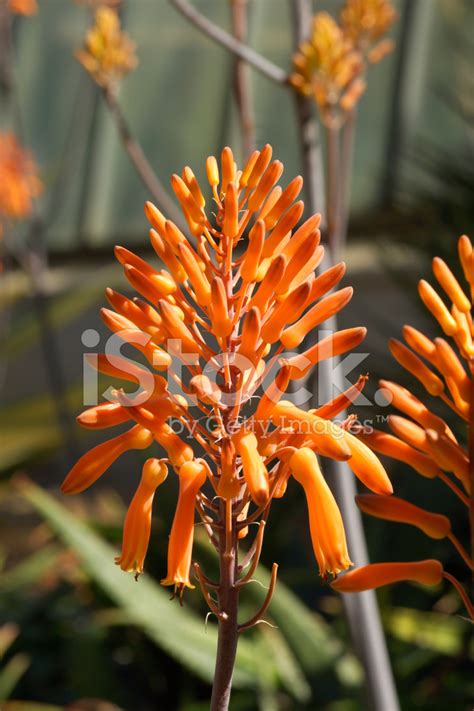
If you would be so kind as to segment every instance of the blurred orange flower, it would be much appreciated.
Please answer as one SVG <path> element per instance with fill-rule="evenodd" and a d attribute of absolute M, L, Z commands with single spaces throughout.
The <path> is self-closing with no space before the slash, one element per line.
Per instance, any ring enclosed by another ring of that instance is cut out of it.
<path fill-rule="evenodd" d="M 97 84 L 104 88 L 113 88 L 123 77 L 137 66 L 137 58 L 135 52 L 135 45 L 126 33 L 122 32 L 119 17 L 116 11 L 110 7 L 100 6 L 95 13 L 95 23 L 86 34 L 83 48 L 76 51 L 76 57 Z"/>
<path fill-rule="evenodd" d="M 12 13 L 27 16 L 33 15 L 37 13 L 38 9 L 37 0 L 8 0 L 8 7 Z"/>
<path fill-rule="evenodd" d="M 0 137 L 0 180 L 2 187 L 0 194 L 0 221 L 25 219 L 30 216 L 32 211 L 33 201 L 43 190 L 43 186 L 38 176 L 38 169 L 30 151 L 24 149 L 12 133 L 2 133 Z"/>
<path fill-rule="evenodd" d="M 356 46 L 362 50 L 370 62 L 375 63 L 381 60 L 386 54 L 392 50 L 394 45 L 392 41 L 387 39 L 380 41 L 381 37 L 386 33 L 397 19 L 398 14 L 389 0 L 347 0 L 340 13 L 341 26 L 346 34 L 353 41 Z"/>

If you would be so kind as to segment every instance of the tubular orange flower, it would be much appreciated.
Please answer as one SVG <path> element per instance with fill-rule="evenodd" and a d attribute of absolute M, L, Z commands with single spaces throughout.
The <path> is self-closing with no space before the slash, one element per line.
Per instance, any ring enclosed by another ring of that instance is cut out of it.
<path fill-rule="evenodd" d="M 150 458 L 143 464 L 142 477 L 137 489 L 128 509 L 124 524 L 122 548 L 121 554 L 114 561 L 126 572 L 134 572 L 136 577 L 143 572 L 144 562 L 149 543 L 151 528 L 152 505 L 156 489 L 165 481 L 168 471 L 166 466 L 161 460 Z"/>
<path fill-rule="evenodd" d="M 303 447 L 292 455 L 289 463 L 293 476 L 304 488 L 307 501 L 311 535 L 315 557 L 318 562 L 320 573 L 323 577 L 328 573 L 335 574 L 347 569 L 352 564 L 349 557 L 341 514 L 334 498 L 321 472 L 317 458 L 311 449 Z"/>
<path fill-rule="evenodd" d="M 88 30 L 84 40 L 84 47 L 76 51 L 76 57 L 84 68 L 98 85 L 104 88 L 113 88 L 123 77 L 137 66 L 137 59 L 135 53 L 135 46 L 126 33 L 121 31 L 119 17 L 116 10 L 102 5 L 96 10 L 94 26 Z"/>
<path fill-rule="evenodd" d="M 269 490 L 268 473 L 261 457 L 258 451 L 258 444 L 256 436 L 252 433 L 247 433 L 244 431 L 237 434 L 234 438 L 234 442 L 237 452 L 241 458 L 243 473 L 253 500 L 259 506 L 265 505 L 269 497 Z"/>
<path fill-rule="evenodd" d="M 189 587 L 194 588 L 189 579 L 194 535 L 195 502 L 198 491 L 203 485 L 206 479 L 207 471 L 203 463 L 198 460 L 193 460 L 184 464 L 179 471 L 179 496 L 170 536 L 168 551 L 168 567 L 167 576 L 161 582 L 162 586 L 173 585 L 177 588 Z"/>
<path fill-rule="evenodd" d="M 33 207 L 33 200 L 41 194 L 43 186 L 38 176 L 38 169 L 30 152 L 24 149 L 12 133 L 0 133 L 0 179 L 2 186 L 0 193 L 0 229 L 4 221 L 26 219 L 31 215 Z"/>
<path fill-rule="evenodd" d="M 410 581 L 429 586 L 437 585 L 441 582 L 443 574 L 442 564 L 435 560 L 429 559 L 421 561 L 404 563 L 380 563 L 367 565 L 348 572 L 331 583 L 331 587 L 339 592 L 360 592 L 364 590 L 378 588 L 390 584 L 403 581 Z"/>
<path fill-rule="evenodd" d="M 442 539 L 447 537 L 451 530 L 451 525 L 449 519 L 445 516 L 427 511 L 404 500 L 394 496 L 375 496 L 370 494 L 356 495 L 356 500 L 357 504 L 362 511 L 375 517 L 402 523 L 410 524 L 420 529 L 428 536 L 434 539 Z"/>

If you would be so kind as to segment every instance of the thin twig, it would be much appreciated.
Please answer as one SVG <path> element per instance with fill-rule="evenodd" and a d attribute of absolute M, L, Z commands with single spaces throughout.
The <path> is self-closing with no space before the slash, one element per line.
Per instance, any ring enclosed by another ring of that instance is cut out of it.
<path fill-rule="evenodd" d="M 203 573 L 198 563 L 194 561 L 193 566 L 196 576 L 198 580 L 204 597 L 209 608 L 213 614 L 220 618 L 225 614 L 220 612 L 217 605 L 211 596 L 207 588 L 208 584 L 206 580 L 206 577 Z"/>
<path fill-rule="evenodd" d="M 140 145 L 134 136 L 126 120 L 116 96 L 112 90 L 105 88 L 102 91 L 106 103 L 114 120 L 124 148 L 142 182 L 159 208 L 184 232 L 188 231 L 187 225 L 183 220 L 181 212 L 176 205 L 157 176 L 146 157 Z"/>
<path fill-rule="evenodd" d="M 443 571 L 443 577 L 451 583 L 458 593 L 468 613 L 472 620 L 474 620 L 474 606 L 471 602 L 467 593 L 461 584 L 456 578 L 445 571 Z"/>
<path fill-rule="evenodd" d="M 250 568 L 244 577 L 240 579 L 236 586 L 240 587 L 244 586 L 252 577 L 258 565 L 263 544 L 263 539 L 266 522 L 265 518 L 263 518 L 259 523 L 259 528 L 251 547 L 239 566 L 239 570 L 244 570 L 250 561 L 251 563 Z"/>
<path fill-rule="evenodd" d="M 278 564 L 274 563 L 272 567 L 270 582 L 267 594 L 263 603 L 259 610 L 251 619 L 244 623 L 239 625 L 238 629 L 239 633 L 251 628 L 262 621 L 264 615 L 270 605 L 275 588 L 278 570 Z"/>
<path fill-rule="evenodd" d="M 269 79 L 279 84 L 284 85 L 288 83 L 288 76 L 286 72 L 275 64 L 261 55 L 251 48 L 236 39 L 230 34 L 203 15 L 185 0 L 170 0 L 171 4 L 192 24 L 197 28 L 205 35 L 219 44 L 252 66 L 258 71 Z"/>

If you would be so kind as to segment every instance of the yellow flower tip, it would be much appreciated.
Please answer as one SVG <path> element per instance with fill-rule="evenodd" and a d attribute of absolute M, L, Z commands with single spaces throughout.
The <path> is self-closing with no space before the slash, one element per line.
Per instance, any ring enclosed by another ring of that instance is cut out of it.
<path fill-rule="evenodd" d="M 388 496 L 368 494 L 363 494 L 355 497 L 358 507 L 365 513 L 378 518 L 412 525 L 418 528 L 431 538 L 436 539 L 442 539 L 447 537 L 451 531 L 451 525 L 449 520 L 446 516 L 427 511 L 400 498 L 393 496 Z"/>
<path fill-rule="evenodd" d="M 345 432 L 345 441 L 351 451 L 351 456 L 348 463 L 353 472 L 362 483 L 375 493 L 389 495 L 393 493 L 393 488 L 388 476 L 383 466 L 378 458 L 370 448 L 349 432 Z"/>
<path fill-rule="evenodd" d="M 406 563 L 379 563 L 366 565 L 348 572 L 331 583 L 331 587 L 339 592 L 361 592 L 365 590 L 378 588 L 382 586 L 404 581 L 416 582 L 428 586 L 438 585 L 442 581 L 443 567 L 439 561 L 431 559 Z"/>
<path fill-rule="evenodd" d="M 345 534 L 342 518 L 336 502 L 321 472 L 317 457 L 311 449 L 304 447 L 294 453 L 289 460 L 289 465 L 294 477 L 303 487 L 307 501 L 311 537 L 314 551 L 319 567 L 321 575 L 325 577 L 327 573 L 336 574 L 346 569 L 352 565 L 347 549 Z"/>
<path fill-rule="evenodd" d="M 189 577 L 191 563 L 194 533 L 195 502 L 198 491 L 203 485 L 206 479 L 208 470 L 203 462 L 199 460 L 192 460 L 183 464 L 179 469 L 179 497 L 169 539 L 168 552 L 168 567 L 167 576 L 161 581 L 161 585 L 175 585 L 181 588 L 186 587 L 192 588 Z"/>

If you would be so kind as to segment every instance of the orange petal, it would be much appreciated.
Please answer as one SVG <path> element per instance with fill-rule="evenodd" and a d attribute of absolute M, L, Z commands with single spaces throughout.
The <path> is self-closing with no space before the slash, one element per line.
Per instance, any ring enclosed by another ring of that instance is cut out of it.
<path fill-rule="evenodd" d="M 424 280 L 420 280 L 418 287 L 419 294 L 423 302 L 438 322 L 445 333 L 450 336 L 454 335 L 457 331 L 457 326 L 456 322 L 437 293 L 429 283 Z"/>
<path fill-rule="evenodd" d="M 312 283 L 309 303 L 313 303 L 318 299 L 336 286 L 345 274 L 346 266 L 344 262 L 341 262 L 328 269 L 317 276 Z"/>
<path fill-rule="evenodd" d="M 303 311 L 306 306 L 310 290 L 310 285 L 305 282 L 293 291 L 282 301 L 277 305 L 265 323 L 262 328 L 261 335 L 264 342 L 269 343 L 275 343 L 280 337 L 286 325 L 297 319 Z"/>
<path fill-rule="evenodd" d="M 282 244 L 286 237 L 288 242 L 290 232 L 299 221 L 304 211 L 304 205 L 303 201 L 298 201 L 292 205 L 280 219 L 267 238 L 263 247 L 262 254 L 262 258 L 269 258 L 275 256 Z"/>
<path fill-rule="evenodd" d="M 442 539 L 448 536 L 451 530 L 451 525 L 449 519 L 445 516 L 427 511 L 398 497 L 366 494 L 355 496 L 357 505 L 363 512 L 375 517 L 397 522 L 409 524 L 418 528 L 431 538 L 436 539 Z"/>
<path fill-rule="evenodd" d="M 126 410 L 118 403 L 106 402 L 89 408 L 85 410 L 76 418 L 78 422 L 82 427 L 90 429 L 99 429 L 112 427 L 129 420 L 129 415 Z"/>
<path fill-rule="evenodd" d="M 284 213 L 296 199 L 301 191 L 303 184 L 303 180 L 301 176 L 298 176 L 293 179 L 285 189 L 275 204 L 265 217 L 265 225 L 267 229 L 272 229 Z"/>
<path fill-rule="evenodd" d="M 206 170 L 208 181 L 211 187 L 215 188 L 219 183 L 220 178 L 219 177 L 219 171 L 217 161 L 214 156 L 209 156 L 206 161 Z"/>
<path fill-rule="evenodd" d="M 366 335 L 367 329 L 363 327 L 357 327 L 349 329 L 341 330 L 327 336 L 302 353 L 291 357 L 285 361 L 292 368 L 291 375 L 292 380 L 299 379 L 306 376 L 311 369 L 318 363 L 323 360 L 337 356 L 355 348 L 362 342 Z"/>
<path fill-rule="evenodd" d="M 229 309 L 226 292 L 223 281 L 220 277 L 214 277 L 211 286 L 211 301 L 212 305 L 211 314 L 213 333 L 216 337 L 225 338 L 232 332 L 233 326 L 232 320 L 229 316 Z"/>
<path fill-rule="evenodd" d="M 257 187 L 251 195 L 248 201 L 248 209 L 254 212 L 259 210 L 268 194 L 278 180 L 281 176 L 283 171 L 283 164 L 279 161 L 274 161 L 268 168 L 259 183 Z"/>
<path fill-rule="evenodd" d="M 471 492 L 470 472 L 469 459 L 464 450 L 457 444 L 443 435 L 441 435 L 433 430 L 427 430 L 426 433 L 432 456 L 443 470 L 454 473 L 457 478 L 462 482 L 467 492 Z"/>
<path fill-rule="evenodd" d="M 154 250 L 160 259 L 169 269 L 177 283 L 183 283 L 187 280 L 187 275 L 182 265 L 181 265 L 173 251 L 164 238 L 153 229 L 149 231 L 150 240 Z M 163 227 L 166 237 L 166 231 L 165 226 Z"/>
<path fill-rule="evenodd" d="M 418 330 L 408 325 L 403 326 L 403 335 L 407 344 L 419 355 L 427 360 L 432 364 L 437 365 L 437 351 L 434 342 Z"/>
<path fill-rule="evenodd" d="M 221 166 L 222 178 L 221 189 L 223 193 L 227 193 L 230 184 L 233 184 L 235 177 L 235 161 L 233 153 L 230 147 L 226 147 L 222 150 L 221 157 Z"/>
<path fill-rule="evenodd" d="M 314 410 L 314 414 L 315 414 L 325 419 L 331 419 L 335 417 L 355 402 L 367 383 L 368 379 L 368 375 L 361 375 L 358 379 L 357 383 L 351 386 L 331 401 L 323 406 Z"/>
<path fill-rule="evenodd" d="M 473 250 L 471 241 L 468 236 L 462 235 L 458 241 L 458 251 L 459 257 L 466 281 L 470 284 L 473 282 L 472 255 Z"/>
<path fill-rule="evenodd" d="M 184 243 L 178 244 L 178 254 L 195 292 L 197 302 L 202 306 L 208 306 L 211 302 L 211 288 L 208 280 L 191 249 Z"/>
<path fill-rule="evenodd" d="M 247 183 L 248 187 L 255 188 L 259 182 L 263 174 L 267 168 L 271 160 L 272 154 L 272 147 L 267 143 L 260 152 L 254 164 Z"/>
<path fill-rule="evenodd" d="M 410 466 L 421 475 L 427 478 L 433 478 L 442 473 L 436 463 L 428 456 L 414 449 L 404 442 L 390 434 L 376 430 L 369 432 L 362 432 L 358 434 L 358 438 L 364 442 L 373 450 L 379 453 L 403 462 Z"/>
<path fill-rule="evenodd" d="M 245 253 L 241 267 L 241 276 L 244 282 L 252 282 L 256 279 L 263 246 L 265 238 L 265 224 L 262 220 L 258 220 L 253 227 L 249 234 L 249 245 Z"/>
<path fill-rule="evenodd" d="M 471 302 L 464 293 L 459 283 L 445 262 L 438 257 L 435 257 L 432 263 L 434 275 L 450 299 L 461 312 L 469 312 L 471 309 Z"/>
<path fill-rule="evenodd" d="M 426 436 L 425 429 L 405 418 L 395 415 L 390 415 L 388 419 L 390 427 L 396 436 L 397 436 L 411 446 L 424 452 L 430 454 L 429 445 Z"/>
<path fill-rule="evenodd" d="M 224 208 L 223 233 L 229 238 L 233 239 L 237 236 L 239 229 L 239 216 L 238 195 L 236 186 L 232 183 L 227 185 L 225 197 Z"/>
<path fill-rule="evenodd" d="M 389 339 L 389 347 L 393 356 L 400 364 L 420 381 L 428 392 L 434 396 L 440 395 L 444 389 L 444 385 L 440 378 L 433 373 L 420 359 L 420 358 L 411 351 L 399 341 L 395 339 Z"/>
<path fill-rule="evenodd" d="M 386 585 L 404 581 L 410 581 L 430 586 L 439 584 L 442 580 L 443 568 L 440 561 L 429 559 L 420 561 L 407 563 L 380 563 L 363 566 L 347 573 L 331 583 L 331 587 L 339 592 L 359 592 L 380 587 Z"/>
<path fill-rule="evenodd" d="M 448 433 L 448 426 L 441 418 L 431 413 L 425 405 L 408 390 L 393 382 L 382 379 L 379 383 L 381 389 L 387 390 L 393 406 L 417 422 L 426 429 L 430 428 L 442 433 Z"/>
<path fill-rule="evenodd" d="M 349 302 L 353 295 L 353 291 L 352 287 L 345 287 L 345 288 L 333 293 L 326 297 L 310 309 L 299 321 L 289 328 L 284 331 L 281 337 L 281 341 L 285 348 L 290 349 L 296 348 L 304 339 L 307 334 L 314 328 L 319 325 L 338 312 Z"/>
<path fill-rule="evenodd" d="M 249 308 L 256 307 L 258 308 L 261 314 L 265 312 L 270 301 L 274 296 L 275 288 L 282 278 L 286 267 L 286 260 L 282 255 L 278 255 L 272 262 L 267 272 L 256 293 L 249 302 Z"/>
<path fill-rule="evenodd" d="M 247 358 L 252 362 L 254 361 L 258 343 L 260 339 L 261 321 L 260 312 L 258 308 L 254 306 L 248 311 L 243 320 L 241 342 L 238 348 L 238 353 Z"/>
<path fill-rule="evenodd" d="M 269 495 L 269 490 L 268 473 L 261 457 L 258 451 L 258 444 L 256 436 L 252 433 L 248 432 L 240 431 L 232 438 L 237 451 L 241 458 L 243 474 L 253 500 L 258 506 L 263 506 L 268 501 Z"/>
<path fill-rule="evenodd" d="M 345 432 L 345 441 L 349 448 L 352 455 L 348 461 L 349 466 L 360 481 L 372 491 L 378 494 L 392 494 L 393 490 L 391 483 L 385 470 L 377 456 L 361 441 L 349 432 Z"/>

